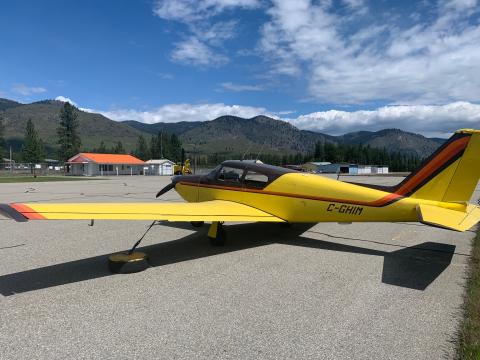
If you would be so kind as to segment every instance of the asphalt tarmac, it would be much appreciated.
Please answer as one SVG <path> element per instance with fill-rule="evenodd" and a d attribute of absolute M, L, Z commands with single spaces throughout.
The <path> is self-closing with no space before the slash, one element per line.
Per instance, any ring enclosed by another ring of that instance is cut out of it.
<path fill-rule="evenodd" d="M 296 225 L 286 228 L 279 224 L 227 224 L 227 244 L 223 247 L 212 247 L 206 237 L 207 225 L 198 230 L 185 223 L 166 223 L 154 226 L 140 247 L 149 254 L 152 267 L 142 273 L 112 276 L 107 267 L 107 255 L 130 248 L 151 222 L 98 221 L 91 227 L 88 221 L 33 221 L 21 224 L 0 217 L 0 359 L 111 359 L 446 359 L 454 357 L 456 331 L 460 323 L 463 287 L 473 231 L 459 233 L 414 223 L 380 223 Z M 168 177 L 143 177 L 139 176 L 90 181 L 0 185 L 0 202 L 122 202 L 155 201 L 155 193 L 170 181 Z M 356 177 L 355 181 L 395 184 L 399 178 Z M 169 191 L 161 201 L 182 201 L 174 191 Z"/>

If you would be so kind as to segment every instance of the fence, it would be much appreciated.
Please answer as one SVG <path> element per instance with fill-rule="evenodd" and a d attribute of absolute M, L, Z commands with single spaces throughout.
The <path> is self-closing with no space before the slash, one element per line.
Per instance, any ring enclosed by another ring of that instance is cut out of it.
<path fill-rule="evenodd" d="M 55 175 L 60 176 L 64 175 L 64 168 L 63 164 L 59 163 L 39 163 L 35 164 L 25 163 L 19 163 L 13 162 L 10 164 L 9 162 L 0 163 L 0 176 L 19 176 L 23 175 L 26 176 L 33 175 L 33 171 L 37 175 L 42 176 L 51 175 Z"/>

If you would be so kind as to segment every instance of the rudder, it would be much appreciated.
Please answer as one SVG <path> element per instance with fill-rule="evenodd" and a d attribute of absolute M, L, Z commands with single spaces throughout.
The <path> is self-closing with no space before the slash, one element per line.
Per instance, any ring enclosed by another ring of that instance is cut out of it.
<path fill-rule="evenodd" d="M 422 164 L 422 165 L 397 186 L 394 192 L 399 195 L 430 200 L 446 202 L 468 202 L 470 199 L 480 177 L 480 130 L 463 129 L 459 130 L 428 158 Z"/>

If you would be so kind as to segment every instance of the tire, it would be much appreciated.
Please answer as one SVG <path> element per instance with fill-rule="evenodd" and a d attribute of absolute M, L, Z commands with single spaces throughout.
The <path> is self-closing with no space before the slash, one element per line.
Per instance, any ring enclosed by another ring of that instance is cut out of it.
<path fill-rule="evenodd" d="M 191 221 L 191 225 L 194 227 L 198 228 L 203 226 L 204 225 L 204 221 Z"/>
<path fill-rule="evenodd" d="M 108 257 L 108 265 L 111 272 L 114 273 L 123 274 L 134 273 L 146 270 L 149 267 L 148 258 L 146 254 L 142 252 L 133 252 L 131 255 L 127 252 L 123 252 L 121 253 L 113 254 Z"/>
<path fill-rule="evenodd" d="M 210 242 L 212 246 L 224 246 L 226 241 L 226 233 L 224 228 L 222 227 L 224 226 L 219 225 L 219 227 L 217 231 L 217 235 L 215 238 L 209 237 Z"/>

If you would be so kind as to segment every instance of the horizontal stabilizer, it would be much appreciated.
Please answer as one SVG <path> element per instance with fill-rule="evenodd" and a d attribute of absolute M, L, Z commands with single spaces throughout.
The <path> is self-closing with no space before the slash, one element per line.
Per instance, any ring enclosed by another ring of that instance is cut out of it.
<path fill-rule="evenodd" d="M 452 210 L 436 206 L 428 205 L 418 205 L 417 210 L 419 217 L 419 221 L 426 224 L 441 227 L 458 231 L 464 231 L 468 230 L 480 221 L 480 207 L 470 204 L 468 204 L 465 212 Z"/>
<path fill-rule="evenodd" d="M 0 204 L 0 213 L 17 221 L 34 220 L 145 220 L 188 221 L 222 221 L 245 222 L 255 221 L 272 222 L 284 222 L 280 218 L 250 206 L 229 201 L 214 200 L 197 203 L 147 203 L 28 203 Z"/>

